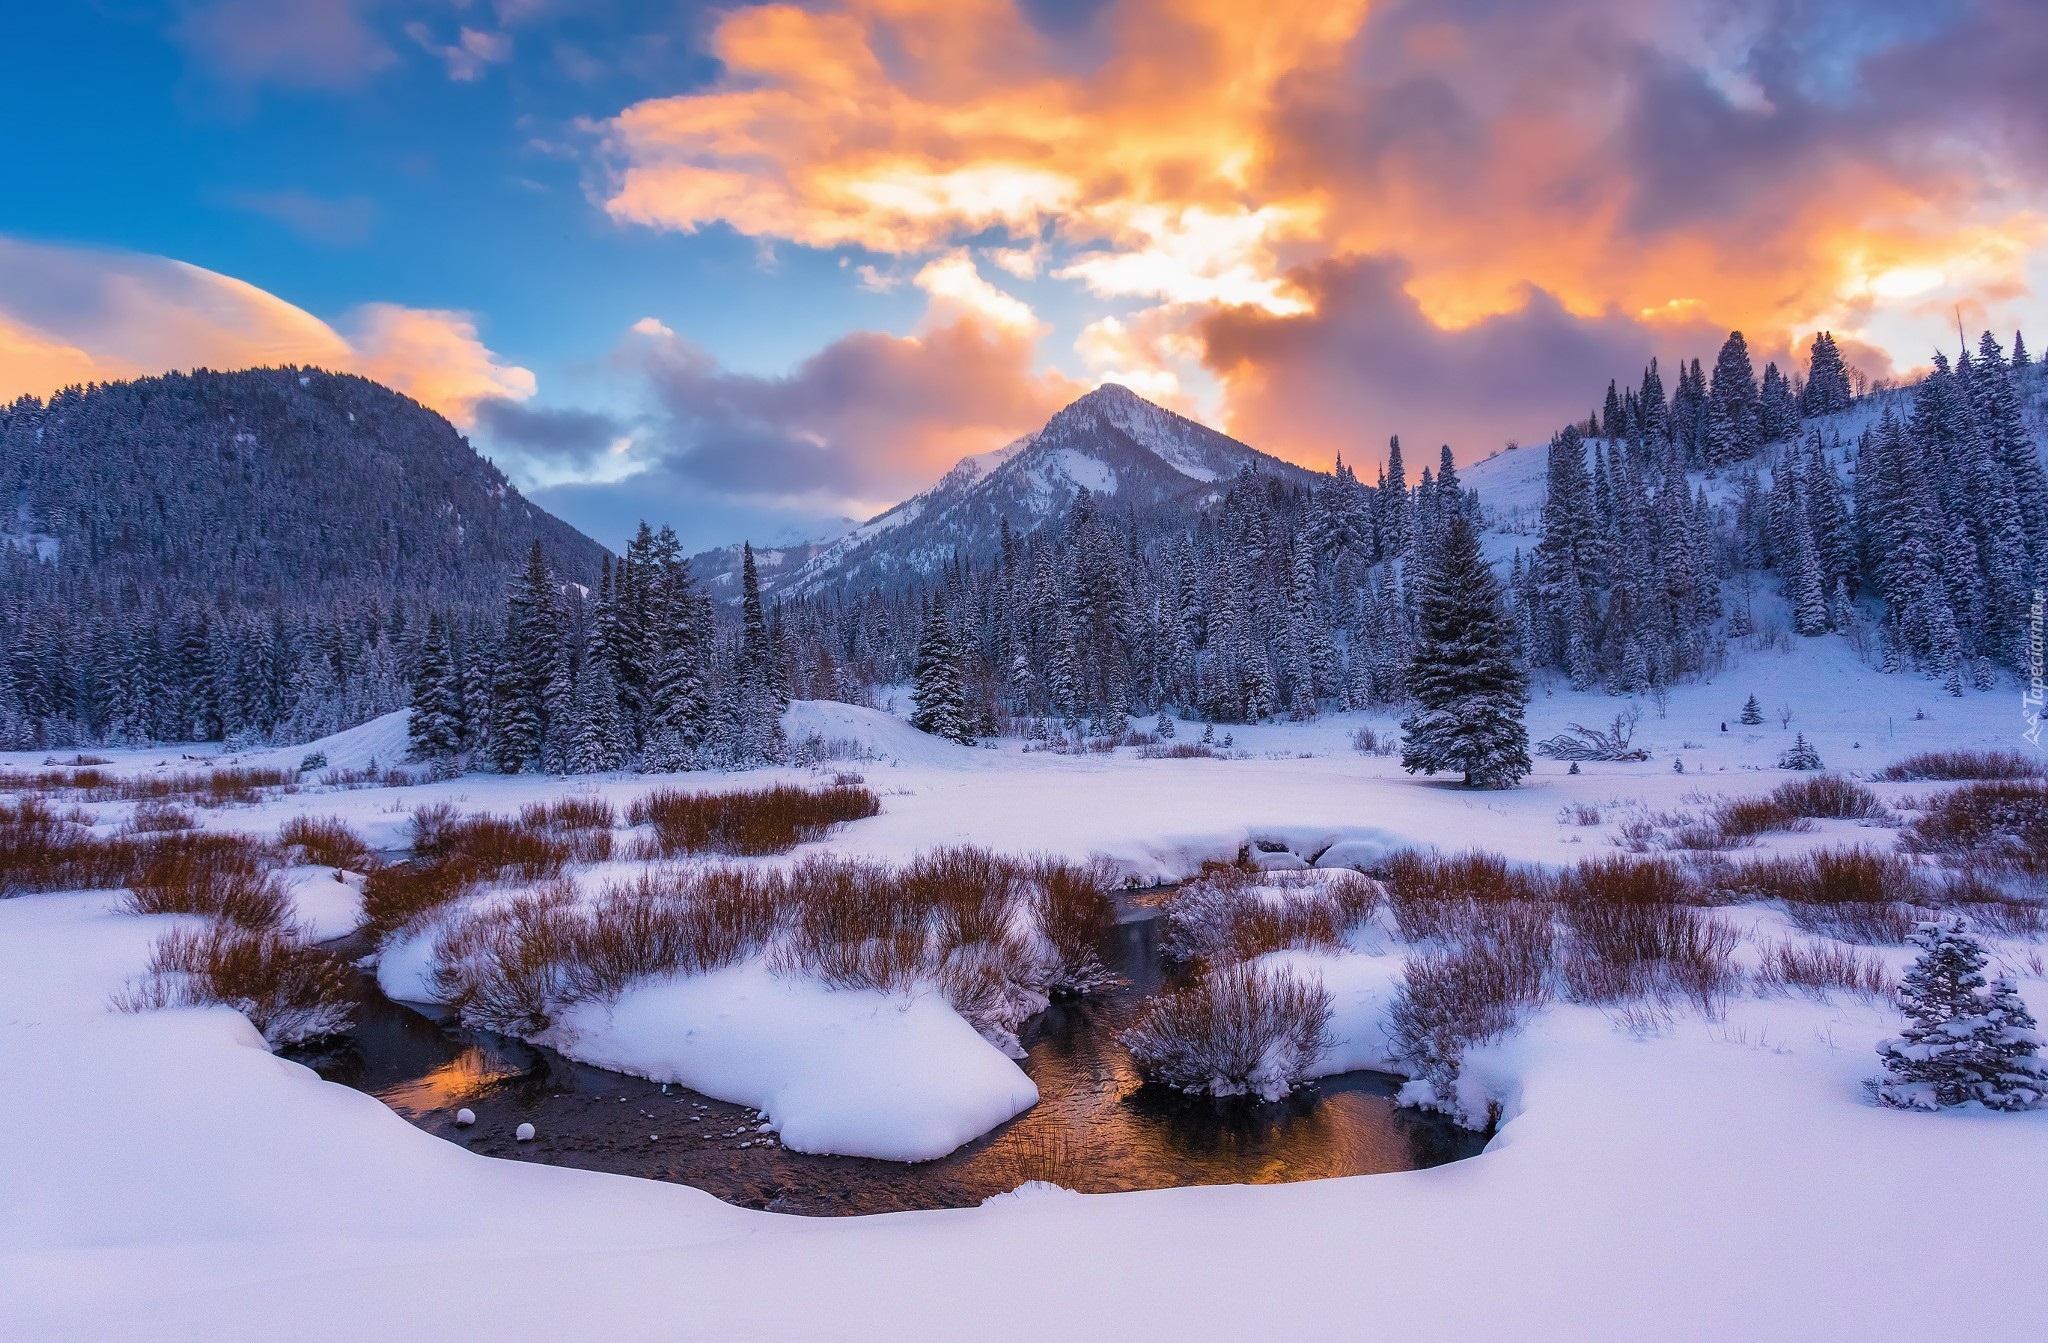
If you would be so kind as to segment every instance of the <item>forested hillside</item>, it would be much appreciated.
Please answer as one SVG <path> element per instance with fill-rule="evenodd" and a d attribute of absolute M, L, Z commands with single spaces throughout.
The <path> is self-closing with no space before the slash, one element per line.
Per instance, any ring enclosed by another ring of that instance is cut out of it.
<path fill-rule="evenodd" d="M 424 614 L 433 609 L 458 622 L 495 607 L 535 541 L 560 572 L 594 582 L 604 549 L 527 501 L 438 414 L 374 382 L 313 369 L 279 368 L 159 377 L 66 390 L 45 403 L 29 398 L 0 411 L 0 741 L 14 745 L 315 735 L 402 704 Z"/>

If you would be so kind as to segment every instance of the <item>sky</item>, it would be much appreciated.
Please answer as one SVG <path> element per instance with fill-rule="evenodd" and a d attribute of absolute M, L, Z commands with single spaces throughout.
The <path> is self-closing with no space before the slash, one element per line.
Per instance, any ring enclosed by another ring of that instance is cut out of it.
<path fill-rule="evenodd" d="M 448 415 L 533 498 L 613 546 L 641 519 L 672 524 L 691 547 L 796 539 L 839 517 L 864 518 L 935 481 L 960 456 L 1001 446 L 1096 384 L 1114 380 L 1282 457 L 1325 469 L 1339 453 L 1370 475 L 1392 433 L 1474 462 L 1511 440 L 1540 441 L 1651 359 L 1710 358 L 1729 329 L 1742 329 L 1757 358 L 1801 367 L 1812 332 L 1828 328 L 1867 376 L 1907 376 L 1967 330 L 2048 327 L 2048 5 L 2026 0 L 826 0 L 803 4 L 632 3 L 628 0 L 58 0 L 9 12 L 10 72 L 0 83 L 0 398 L 179 368 L 310 363 L 374 376 Z"/>

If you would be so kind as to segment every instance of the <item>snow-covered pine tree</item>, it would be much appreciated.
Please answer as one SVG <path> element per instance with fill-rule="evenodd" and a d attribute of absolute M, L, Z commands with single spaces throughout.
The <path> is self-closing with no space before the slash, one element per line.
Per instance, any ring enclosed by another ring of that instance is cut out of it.
<path fill-rule="evenodd" d="M 1808 376 L 1801 392 L 1800 410 L 1808 417 L 1829 415 L 1848 409 L 1853 397 L 1847 370 L 1831 332 L 1824 331 L 1815 335 L 1811 346 Z"/>
<path fill-rule="evenodd" d="M 1824 766 L 1816 750 L 1800 732 L 1795 735 L 1795 742 L 1781 755 L 1778 763 L 1780 768 L 1801 771 L 1821 770 Z"/>
<path fill-rule="evenodd" d="M 919 731 L 967 744 L 972 741 L 967 729 L 967 709 L 962 682 L 960 660 L 952 626 L 943 605 L 936 602 L 925 619 L 919 646 L 913 685 L 914 711 L 910 721 Z"/>
<path fill-rule="evenodd" d="M 1760 726 L 1764 721 L 1763 714 L 1759 702 L 1753 692 L 1746 700 L 1740 712 L 1739 722 L 1746 726 Z"/>
<path fill-rule="evenodd" d="M 1877 1101 L 1893 1108 L 1931 1110 L 1975 1101 L 1995 1110 L 2033 1109 L 2048 1098 L 2048 1061 L 2038 1056 L 2043 1039 L 2010 979 L 1986 980 L 1986 949 L 1966 929 L 1961 916 L 1951 913 L 1921 924 L 1910 939 L 1922 951 L 1900 985 L 1899 1004 L 1909 1022 L 1901 1036 L 1881 1041 L 1877 1049 L 1888 1077 L 1871 1085 Z"/>
<path fill-rule="evenodd" d="M 411 707 L 408 729 L 411 757 L 417 760 L 442 760 L 452 758 L 462 749 L 460 673 L 453 660 L 445 625 L 439 612 L 429 615 L 427 630 L 412 677 Z"/>
<path fill-rule="evenodd" d="M 1406 681 L 1417 708 L 1403 721 L 1403 768 L 1410 772 L 1461 771 L 1467 787 L 1511 787 L 1529 771 L 1528 738 L 1523 716 L 1528 696 L 1528 678 L 1514 658 L 1512 629 L 1503 606 L 1499 582 L 1483 559 L 1469 519 L 1459 511 L 1445 528 L 1420 588 L 1415 649 Z"/>

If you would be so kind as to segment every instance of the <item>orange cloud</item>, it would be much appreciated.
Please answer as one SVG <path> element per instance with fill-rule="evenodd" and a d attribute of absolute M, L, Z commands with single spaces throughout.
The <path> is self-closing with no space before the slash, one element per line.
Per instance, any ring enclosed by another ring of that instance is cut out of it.
<path fill-rule="evenodd" d="M 1851 32 L 1833 6 L 1731 8 L 1680 0 L 1562 0 L 1541 6 L 1353 0 L 1112 0 L 1074 36 L 1036 25 L 1016 0 L 845 0 L 815 8 L 776 3 L 727 13 L 710 40 L 724 71 L 706 90 L 628 106 L 606 126 L 619 170 L 605 204 L 618 219 L 688 231 L 718 221 L 751 236 L 915 256 L 982 244 L 997 265 L 1068 280 L 1100 298 L 1155 301 L 1155 317 L 1090 331 L 1095 363 L 1152 370 L 1158 387 L 1214 313 L 1239 310 L 1274 319 L 1311 317 L 1318 291 L 1295 282 L 1302 266 L 1368 256 L 1398 261 L 1403 295 L 1435 329 L 1456 332 L 1546 305 L 1531 321 L 1629 322 L 1670 336 L 1739 326 L 1773 349 L 1822 324 L 1919 361 L 1917 307 L 2018 297 L 2043 238 L 2043 101 L 2027 72 L 2048 56 L 2048 10 L 2016 0 L 1987 0 L 1933 22 L 1909 0 L 1875 0 Z M 1203 361 L 1252 386 L 1250 344 Z M 1148 362 L 1128 349 L 1137 329 L 1158 336 Z"/>
<path fill-rule="evenodd" d="M 303 364 L 361 373 L 407 393 L 467 428 L 479 403 L 490 398 L 528 399 L 537 390 L 531 371 L 502 363 L 483 343 L 467 314 L 372 304 L 356 309 L 345 323 L 352 336 L 264 290 L 229 276 L 161 257 L 27 243 L 0 237 L 0 397 L 45 396 L 67 385 L 149 375 L 177 369 Z"/>

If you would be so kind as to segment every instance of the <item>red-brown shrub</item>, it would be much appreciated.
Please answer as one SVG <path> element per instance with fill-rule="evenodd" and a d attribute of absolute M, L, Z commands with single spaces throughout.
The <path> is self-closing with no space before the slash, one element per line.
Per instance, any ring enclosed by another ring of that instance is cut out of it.
<path fill-rule="evenodd" d="M 1929 799 L 1923 812 L 1906 829 L 1901 842 L 1911 851 L 1933 854 L 1993 871 L 2019 872 L 2035 877 L 2048 876 L 2048 782 L 1995 781 L 1969 784 Z"/>
<path fill-rule="evenodd" d="M 1945 750 L 1922 753 L 1903 759 L 1884 769 L 1882 777 L 1889 781 L 2021 780 L 2048 776 L 2048 768 L 2038 759 L 2015 751 L 1999 750 Z"/>
<path fill-rule="evenodd" d="M 863 785 L 835 785 L 814 789 L 785 785 L 756 790 L 704 793 L 662 789 L 634 800 L 627 812 L 628 824 L 652 826 L 654 857 L 672 858 L 707 852 L 746 856 L 780 853 L 819 837 L 835 825 L 876 815 L 880 813 L 879 799 Z"/>
<path fill-rule="evenodd" d="M 1218 1096 L 1251 1094 L 1270 1101 L 1285 1095 L 1307 1079 L 1329 1047 L 1330 996 L 1319 981 L 1303 981 L 1286 972 L 1240 964 L 1201 976 L 1186 988 L 1149 999 L 1139 1020 L 1120 1037 L 1143 1078 L 1185 1092 Z"/>
<path fill-rule="evenodd" d="M 367 843 L 338 817 L 313 817 L 300 815 L 289 818 L 280 827 L 278 841 L 280 845 L 296 850 L 301 862 L 365 873 L 377 865 L 375 858 Z"/>
<path fill-rule="evenodd" d="M 207 914 L 253 929 L 280 927 L 291 913 L 290 900 L 272 873 L 270 857 L 263 843 L 245 835 L 213 832 L 178 832 L 158 837 L 148 846 L 130 886 L 129 909 L 140 914 Z"/>
<path fill-rule="evenodd" d="M 304 945 L 284 930 L 218 921 L 203 929 L 176 929 L 160 940 L 152 952 L 146 981 L 116 998 L 116 1007 L 129 1011 L 224 1004 L 243 1012 L 272 1045 L 287 1045 L 347 1030 L 354 998 L 346 969 L 337 959 Z"/>

